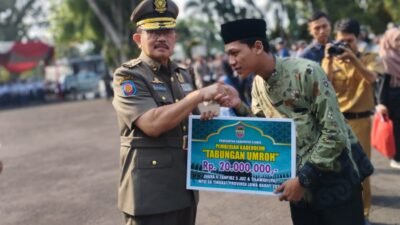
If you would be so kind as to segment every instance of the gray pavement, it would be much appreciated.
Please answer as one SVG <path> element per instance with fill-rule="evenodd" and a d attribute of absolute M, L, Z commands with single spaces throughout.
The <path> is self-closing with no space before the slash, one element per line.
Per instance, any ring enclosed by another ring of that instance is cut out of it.
<path fill-rule="evenodd" d="M 0 225 L 19 225 L 23 224 L 38 225 L 108 225 L 124 224 L 116 205 L 119 156 L 119 142 L 116 118 L 110 102 L 103 100 L 63 103 L 7 110 L 0 111 L 0 158 L 4 165 L 4 170 L 0 177 Z M 215 192 L 201 192 L 197 221 L 197 225 L 268 225 L 286 225 L 291 224 L 290 216 L 287 203 L 279 202 L 276 197 Z M 389 225 L 400 224 L 400 170 L 390 169 L 388 160 L 373 151 L 373 162 L 377 170 L 372 178 L 373 204 L 370 220 L 374 225 Z"/>

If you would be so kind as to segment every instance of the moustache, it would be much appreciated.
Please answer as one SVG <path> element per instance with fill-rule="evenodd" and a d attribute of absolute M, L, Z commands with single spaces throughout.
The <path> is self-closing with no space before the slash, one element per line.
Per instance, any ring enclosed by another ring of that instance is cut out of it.
<path fill-rule="evenodd" d="M 169 46 L 165 44 L 161 43 L 160 44 L 156 44 L 155 47 L 156 48 L 162 48 L 169 49 Z"/>

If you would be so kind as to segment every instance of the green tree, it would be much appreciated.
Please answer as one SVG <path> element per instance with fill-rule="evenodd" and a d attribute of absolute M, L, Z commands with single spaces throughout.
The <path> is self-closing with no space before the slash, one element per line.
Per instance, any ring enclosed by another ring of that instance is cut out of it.
<path fill-rule="evenodd" d="M 237 19 L 252 17 L 259 18 L 263 18 L 263 13 L 255 4 L 253 0 L 247 0 L 241 1 L 241 4 L 234 4 L 232 0 L 190 0 L 185 4 L 185 9 L 192 10 L 195 17 L 203 18 L 206 16 L 207 21 L 216 24 L 221 24 L 225 22 Z"/>
<path fill-rule="evenodd" d="M 60 5 L 53 5 L 53 12 L 52 28 L 57 44 L 57 48 L 61 50 L 62 54 L 67 55 L 74 54 L 70 48 L 74 43 L 86 41 L 91 41 L 94 45 L 94 52 L 98 53 L 102 52 L 109 64 L 115 66 L 125 61 L 138 51 L 131 38 L 134 26 L 130 23 L 129 19 L 132 11 L 140 1 L 138 0 L 116 0 L 112 1 L 104 0 L 63 0 Z"/>
<path fill-rule="evenodd" d="M 204 20 L 194 19 L 181 19 L 177 24 L 177 32 L 179 35 L 178 43 L 182 44 L 184 48 L 185 55 L 192 58 L 192 51 L 191 53 L 192 48 L 198 45 L 204 45 L 207 51 L 206 55 L 211 55 L 212 50 L 219 49 L 223 47 L 222 43 L 219 37 L 219 33 L 214 23 L 205 21 Z"/>
<path fill-rule="evenodd" d="M 0 82 L 4 82 L 9 81 L 11 77 L 10 78 L 10 73 L 4 69 L 5 68 L 0 67 Z"/>
<path fill-rule="evenodd" d="M 41 9 L 40 5 L 35 4 L 36 0 L 0 0 L 0 41 L 11 41 L 20 40 L 24 38 L 28 38 L 27 33 L 30 27 L 27 23 L 24 23 L 23 19 L 29 16 L 34 17 L 41 13 Z"/>
<path fill-rule="evenodd" d="M 400 23 L 400 10 L 399 5 L 400 1 L 398 0 L 384 0 L 384 9 L 386 10 L 393 20 L 393 22 L 398 23 Z M 370 0 L 371 3 L 376 1 L 374 1 Z"/>
<path fill-rule="evenodd" d="M 261 10 L 255 5 L 255 1 L 251 0 L 236 1 L 230 0 L 189 0 L 184 9 L 190 17 L 178 22 L 178 32 L 181 37 L 178 41 L 182 43 L 187 55 L 190 56 L 190 48 L 198 44 L 206 45 L 208 50 L 217 47 L 222 48 L 218 33 L 220 24 L 229 21 L 242 18 L 266 18 L 266 14 L 273 14 L 276 22 L 269 29 L 273 37 L 279 36 L 294 40 L 310 38 L 306 28 L 306 22 L 313 12 L 320 10 L 326 11 L 331 18 L 333 23 L 342 18 L 351 16 L 357 19 L 363 24 L 368 24 L 373 32 L 380 33 L 384 31 L 388 22 L 400 22 L 400 9 L 397 5 L 399 0 L 384 0 L 380 1 L 370 0 L 337 0 L 333 1 L 319 0 L 270 0 L 266 8 Z M 116 0 L 112 1 L 102 0 L 64 0 L 53 5 L 53 14 L 52 27 L 56 38 L 58 50 L 62 50 L 63 54 L 76 54 L 71 47 L 74 43 L 90 40 L 94 45 L 94 51 L 103 53 L 109 63 L 115 66 L 137 54 L 138 49 L 131 39 L 131 35 L 134 31 L 134 26 L 128 22 L 132 10 L 140 0 Z M 4 5 L 13 0 L 2 0 L 0 6 Z M 24 0 L 26 2 L 35 0 Z M 267 21 L 270 26 L 271 21 Z"/>
<path fill-rule="evenodd" d="M 191 48 L 197 45 L 204 45 L 207 50 L 207 55 L 209 55 L 213 49 L 222 49 L 222 43 L 219 37 L 219 25 L 226 22 L 238 19 L 253 17 L 254 18 L 263 18 L 263 13 L 255 4 L 253 0 L 246 0 L 239 2 L 242 4 L 234 4 L 232 0 L 189 0 L 185 6 L 185 10 L 187 10 L 191 16 L 183 25 L 187 25 L 190 32 L 186 36 L 186 44 L 184 44 L 189 52 Z M 180 36 L 181 32 L 179 32 Z"/>
<path fill-rule="evenodd" d="M 268 14 L 272 12 L 268 9 L 275 8 L 271 5 L 275 5 L 282 10 L 278 11 L 281 13 L 280 18 L 287 16 L 289 20 L 289 25 L 287 31 L 289 37 L 300 38 L 305 38 L 304 25 L 309 17 L 316 11 L 323 11 L 328 14 L 333 24 L 339 20 L 348 17 L 352 17 L 360 21 L 360 23 L 369 26 L 374 33 L 382 33 L 386 28 L 386 23 L 391 22 L 400 23 L 400 9 L 398 6 L 399 0 L 382 0 L 384 1 L 367 0 L 363 1 L 359 0 L 337 0 L 333 1 L 319 0 L 271 0 L 266 8 Z"/>

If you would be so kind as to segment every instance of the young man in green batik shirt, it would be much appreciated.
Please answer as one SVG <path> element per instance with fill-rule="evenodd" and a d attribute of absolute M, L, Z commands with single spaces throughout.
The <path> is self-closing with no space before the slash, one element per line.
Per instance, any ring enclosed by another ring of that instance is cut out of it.
<path fill-rule="evenodd" d="M 297 150 L 296 154 L 297 168 L 297 176 L 284 182 L 275 192 L 280 193 L 280 200 L 289 201 L 293 223 L 297 225 L 362 225 L 364 221 L 359 172 L 351 150 L 351 141 L 356 141 L 343 116 L 339 109 L 335 93 L 324 72 L 318 64 L 309 60 L 294 58 L 283 59 L 275 57 L 271 54 L 266 36 L 266 21 L 258 19 L 244 19 L 226 23 L 221 26 L 221 34 L 225 44 L 225 50 L 229 57 L 229 63 L 238 74 L 243 77 L 253 73 L 258 74 L 253 81 L 251 110 L 241 102 L 235 89 L 229 87 L 229 96 L 218 100 L 224 106 L 233 108 L 238 115 L 274 118 L 284 117 L 293 118 L 296 124 L 296 134 Z"/>

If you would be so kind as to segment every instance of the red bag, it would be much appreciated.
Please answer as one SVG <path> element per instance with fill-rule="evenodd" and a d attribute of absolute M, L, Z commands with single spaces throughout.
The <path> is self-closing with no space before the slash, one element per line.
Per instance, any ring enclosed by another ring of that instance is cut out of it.
<path fill-rule="evenodd" d="M 391 157 L 392 159 L 395 154 L 395 143 L 393 131 L 393 124 L 391 120 L 386 116 L 385 116 L 380 113 L 375 113 L 373 122 L 372 126 L 371 137 L 371 143 L 372 147 L 376 149 L 379 152 L 386 157 L 390 159 Z"/>

